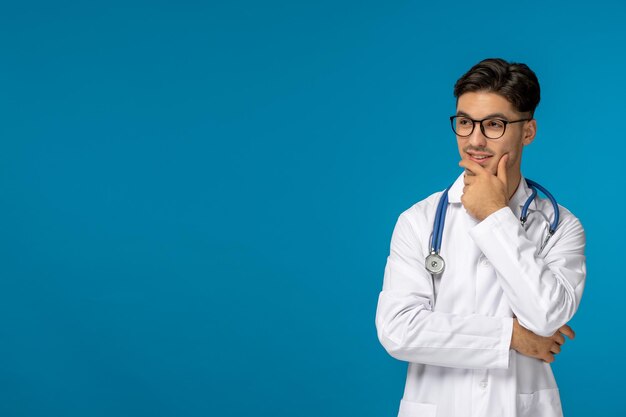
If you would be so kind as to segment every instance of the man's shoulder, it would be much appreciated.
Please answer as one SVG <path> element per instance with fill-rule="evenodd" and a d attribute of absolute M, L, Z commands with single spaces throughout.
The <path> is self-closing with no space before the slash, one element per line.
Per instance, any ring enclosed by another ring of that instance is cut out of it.
<path fill-rule="evenodd" d="M 399 214 L 399 219 L 405 219 L 411 223 L 416 224 L 420 224 L 423 222 L 430 222 L 434 217 L 436 209 L 443 191 L 443 190 L 432 193 L 427 197 L 415 203 Z"/>
<path fill-rule="evenodd" d="M 559 211 L 559 223 L 558 227 L 572 228 L 581 228 L 582 230 L 582 225 L 579 219 L 567 208 L 561 204 L 557 204 Z M 553 222 L 555 213 L 554 207 L 548 198 L 542 197 L 537 197 L 537 208 L 543 215 L 548 221 Z"/>

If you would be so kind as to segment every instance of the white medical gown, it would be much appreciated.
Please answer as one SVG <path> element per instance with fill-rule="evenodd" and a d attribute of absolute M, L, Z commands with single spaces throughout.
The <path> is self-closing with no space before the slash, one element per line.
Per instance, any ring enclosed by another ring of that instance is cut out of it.
<path fill-rule="evenodd" d="M 559 393 L 550 364 L 520 354 L 510 348 L 513 316 L 521 325 L 539 335 L 550 336 L 570 320 L 578 308 L 585 284 L 585 235 L 579 220 L 561 205 L 559 227 L 540 254 L 539 249 L 546 237 L 554 212 L 550 200 L 537 197 L 530 206 L 528 220 L 523 228 L 519 220 L 521 209 L 531 192 L 523 178 L 509 205 L 479 222 L 469 215 L 461 203 L 463 175 L 451 186 L 440 254 L 447 262 L 443 275 L 435 280 L 435 289 L 423 262 L 428 254 L 435 214 L 441 191 L 416 204 L 401 214 L 394 229 L 376 314 L 376 327 L 380 342 L 392 357 L 409 363 L 404 394 L 400 404 L 398 417 L 562 417 Z"/>

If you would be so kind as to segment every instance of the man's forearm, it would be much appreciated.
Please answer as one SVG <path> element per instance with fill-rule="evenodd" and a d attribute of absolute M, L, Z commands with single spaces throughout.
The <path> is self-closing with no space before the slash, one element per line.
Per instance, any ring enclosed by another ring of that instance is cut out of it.
<path fill-rule="evenodd" d="M 508 317 L 496 317 L 477 315 L 460 315 L 431 311 L 427 299 L 420 299 L 416 294 L 397 291 L 382 291 L 379 297 L 376 316 L 376 324 L 379 340 L 391 356 L 403 361 L 441 366 L 478 369 L 500 369 L 508 367 L 509 362 L 512 319 Z"/>

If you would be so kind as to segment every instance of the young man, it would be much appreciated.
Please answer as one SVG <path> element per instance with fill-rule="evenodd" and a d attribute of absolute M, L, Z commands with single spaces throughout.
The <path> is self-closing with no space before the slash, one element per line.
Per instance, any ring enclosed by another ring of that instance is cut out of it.
<path fill-rule="evenodd" d="M 449 189 L 443 211 L 445 218 L 439 254 L 446 262 L 443 271 L 439 273 L 440 264 L 425 265 L 425 258 L 433 253 L 431 246 L 437 208 L 444 192 L 437 192 L 401 214 L 394 229 L 376 314 L 376 326 L 380 342 L 392 357 L 409 362 L 404 394 L 397 417 L 562 417 L 559 393 L 550 365 L 567 337 L 574 338 L 573 330 L 566 324 L 578 309 L 586 277 L 584 231 L 578 219 L 562 206 L 558 206 L 559 219 L 551 200 L 537 197 L 521 173 L 522 150 L 535 139 L 537 124 L 533 116 L 540 97 L 539 84 L 534 72 L 524 64 L 509 63 L 501 59 L 487 59 L 477 64 L 459 79 L 454 88 L 458 111 L 450 120 L 457 139 L 463 172 Z M 523 223 L 519 220 L 526 204 L 527 220 Z"/>

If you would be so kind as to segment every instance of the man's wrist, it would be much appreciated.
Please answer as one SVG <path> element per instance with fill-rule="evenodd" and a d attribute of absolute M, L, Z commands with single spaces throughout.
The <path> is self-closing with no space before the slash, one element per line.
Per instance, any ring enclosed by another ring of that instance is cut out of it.
<path fill-rule="evenodd" d="M 480 219 L 478 220 L 482 221 L 484 220 L 491 215 L 504 208 L 509 207 L 505 204 L 493 204 L 495 205 L 489 207 L 485 212 L 485 215 Z"/>

